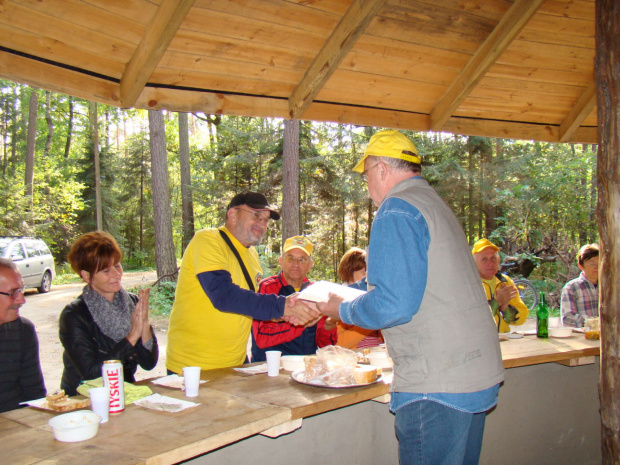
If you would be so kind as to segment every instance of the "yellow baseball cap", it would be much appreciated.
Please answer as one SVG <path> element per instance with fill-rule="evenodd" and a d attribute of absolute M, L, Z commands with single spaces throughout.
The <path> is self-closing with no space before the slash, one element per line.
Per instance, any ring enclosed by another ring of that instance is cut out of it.
<path fill-rule="evenodd" d="M 481 239 L 474 244 L 472 251 L 472 255 L 481 252 L 485 249 L 490 247 L 491 248 L 498 252 L 500 249 L 495 245 L 487 239 L 485 238 L 486 239 Z"/>
<path fill-rule="evenodd" d="M 370 140 L 363 157 L 357 165 L 353 169 L 354 172 L 363 173 L 365 159 L 369 156 L 389 157 L 400 159 L 414 163 L 421 164 L 421 158 L 418 153 L 417 149 L 411 140 L 401 132 L 396 130 L 384 130 L 373 135 Z"/>
<path fill-rule="evenodd" d="M 305 252 L 309 257 L 313 251 L 313 244 L 306 238 L 302 236 L 293 236 L 286 240 L 284 245 L 283 252 L 287 252 L 292 249 L 299 249 Z"/>

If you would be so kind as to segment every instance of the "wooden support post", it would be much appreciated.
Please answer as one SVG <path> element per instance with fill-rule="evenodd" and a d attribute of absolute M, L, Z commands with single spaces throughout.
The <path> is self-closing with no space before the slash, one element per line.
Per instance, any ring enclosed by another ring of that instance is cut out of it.
<path fill-rule="evenodd" d="M 620 3 L 616 0 L 596 0 L 595 5 L 596 43 L 595 70 L 597 94 L 598 124 L 598 203 L 597 208 L 600 240 L 599 275 L 601 330 L 601 370 L 599 387 L 601 407 L 602 464 L 617 464 L 620 458 L 620 391 L 617 387 L 620 383 L 620 358 L 618 354 L 620 315 L 620 234 L 620 154 L 620 74 L 618 66 L 618 57 L 620 53 Z"/>

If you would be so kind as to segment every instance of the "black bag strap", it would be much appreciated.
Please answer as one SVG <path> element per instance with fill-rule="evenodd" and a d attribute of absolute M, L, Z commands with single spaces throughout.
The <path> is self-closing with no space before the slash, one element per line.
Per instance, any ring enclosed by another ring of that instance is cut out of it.
<path fill-rule="evenodd" d="M 256 291 L 254 284 L 246 267 L 243 262 L 237 250 L 232 243 L 230 239 L 224 231 L 218 230 L 224 240 L 227 244 L 237 259 L 239 263 L 243 273 L 248 285 L 253 292 L 257 292 Z"/>

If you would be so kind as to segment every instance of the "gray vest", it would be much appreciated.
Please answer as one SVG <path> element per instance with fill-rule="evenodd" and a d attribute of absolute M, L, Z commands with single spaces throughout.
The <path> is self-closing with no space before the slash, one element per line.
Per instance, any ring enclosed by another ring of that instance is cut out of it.
<path fill-rule="evenodd" d="M 454 214 L 431 186 L 422 178 L 410 178 L 396 185 L 386 196 L 399 198 L 417 207 L 429 225 L 430 245 L 428 252 L 428 272 L 426 288 L 418 313 L 408 323 L 382 330 L 390 355 L 394 362 L 394 378 L 391 391 L 418 393 L 466 393 L 480 391 L 495 385 L 503 380 L 504 372 L 497 333 L 474 260 L 460 224 Z"/>

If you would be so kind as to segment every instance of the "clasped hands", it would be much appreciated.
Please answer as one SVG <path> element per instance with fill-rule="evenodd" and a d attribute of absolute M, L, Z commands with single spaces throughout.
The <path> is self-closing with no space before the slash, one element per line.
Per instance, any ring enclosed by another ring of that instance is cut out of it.
<path fill-rule="evenodd" d="M 511 300 L 517 295 L 518 291 L 514 285 L 504 285 L 497 290 L 494 298 L 499 306 L 498 310 L 502 314 L 502 318 L 508 323 L 514 323 L 517 319 L 519 314 L 517 309 L 509 304 L 510 300 Z"/>
<path fill-rule="evenodd" d="M 323 309 L 330 310 L 326 305 L 330 302 L 325 303 L 318 303 L 310 302 L 299 299 L 298 294 L 294 294 L 286 298 L 286 302 L 283 320 L 293 325 L 309 327 L 314 325 L 325 315 L 329 316 L 325 323 L 325 328 L 328 332 L 334 328 L 338 319 L 337 315 L 337 305 L 336 307 L 336 318 L 333 318 L 331 314 L 327 314 Z M 338 306 L 342 299 L 330 293 L 330 301 L 334 298 L 339 299 Z"/>
<path fill-rule="evenodd" d="M 147 288 L 139 290 L 139 299 L 135 306 L 134 310 L 131 317 L 131 326 L 127 338 L 133 347 L 141 337 L 143 344 L 147 342 L 152 338 L 152 334 L 149 319 L 149 296 L 150 290 Z"/>

